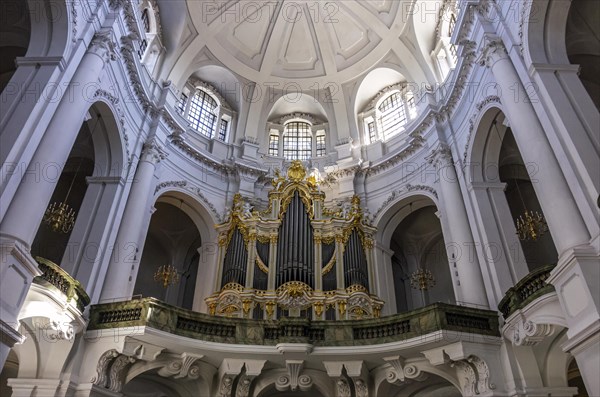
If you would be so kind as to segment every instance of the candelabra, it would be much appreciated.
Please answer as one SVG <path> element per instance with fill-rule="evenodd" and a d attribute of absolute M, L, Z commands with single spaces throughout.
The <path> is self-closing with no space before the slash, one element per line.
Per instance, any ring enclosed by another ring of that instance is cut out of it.
<path fill-rule="evenodd" d="M 75 211 L 65 202 L 58 203 L 54 202 L 46 209 L 43 220 L 51 229 L 54 232 L 68 233 L 73 229 L 75 221 Z"/>
<path fill-rule="evenodd" d="M 154 280 L 157 282 L 162 282 L 164 288 L 167 288 L 169 284 L 173 285 L 179 283 L 180 277 L 175 267 L 170 265 L 161 265 L 157 270 L 154 275 Z"/>
<path fill-rule="evenodd" d="M 434 277 L 430 270 L 421 268 L 411 274 L 410 282 L 412 289 L 426 290 L 434 286 L 436 282 Z"/>
<path fill-rule="evenodd" d="M 517 232 L 519 239 L 525 241 L 532 240 L 536 240 L 548 231 L 548 227 L 543 215 L 536 211 L 530 211 L 526 209 L 523 215 L 519 216 L 516 221 L 517 227 Z"/>

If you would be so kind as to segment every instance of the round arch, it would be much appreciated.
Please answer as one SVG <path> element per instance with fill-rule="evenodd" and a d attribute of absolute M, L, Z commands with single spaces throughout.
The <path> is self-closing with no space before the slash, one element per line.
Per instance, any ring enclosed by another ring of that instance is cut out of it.
<path fill-rule="evenodd" d="M 437 195 L 430 191 L 422 190 L 412 192 L 408 191 L 400 194 L 386 206 L 385 210 L 381 214 L 377 215 L 373 222 L 377 228 L 376 241 L 388 247 L 393 234 L 398 226 L 409 214 L 409 204 L 412 203 L 412 210 L 414 211 L 427 206 L 433 206 L 439 208 Z"/>
<path fill-rule="evenodd" d="M 154 196 L 153 205 L 158 202 L 164 202 L 179 207 L 182 202 L 181 209 L 195 224 L 201 237 L 203 244 L 206 242 L 217 242 L 217 233 L 214 226 L 220 222 L 213 213 L 206 208 L 207 207 L 183 187 L 175 186 L 170 186 L 157 190 Z"/>
<path fill-rule="evenodd" d="M 470 136 L 467 142 L 466 163 L 466 179 L 475 182 L 479 182 L 490 181 L 499 182 L 497 175 L 491 179 L 492 174 L 488 164 L 497 164 L 501 148 L 501 139 L 495 134 L 491 134 L 492 125 L 494 120 L 504 120 L 502 109 L 496 104 L 489 104 L 482 109 L 475 118 L 473 125 L 473 132 Z"/>

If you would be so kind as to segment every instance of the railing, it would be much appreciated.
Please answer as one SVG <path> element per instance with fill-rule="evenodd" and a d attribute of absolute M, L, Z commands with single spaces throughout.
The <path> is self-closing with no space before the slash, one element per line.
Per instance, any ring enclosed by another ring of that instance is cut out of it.
<path fill-rule="evenodd" d="M 537 298 L 541 296 L 554 291 L 554 286 L 545 282 L 552 270 L 557 265 L 551 264 L 534 270 L 518 282 L 515 286 L 510 288 L 506 293 L 504 297 L 499 304 L 499 309 L 505 319 L 517 310 L 521 309 Z"/>
<path fill-rule="evenodd" d="M 48 283 L 51 285 L 67 297 L 67 302 L 74 301 L 75 305 L 80 312 L 83 312 L 84 308 L 90 303 L 90 299 L 80 282 L 76 280 L 56 264 L 49 260 L 39 257 L 35 257 L 36 261 L 38 262 L 38 266 L 42 273 L 42 275 L 34 278 L 33 282 L 42 285 Z"/>
<path fill-rule="evenodd" d="M 257 320 L 216 316 L 191 311 L 166 304 L 154 298 L 142 299 L 96 305 L 91 307 L 88 330 L 100 330 L 129 327 L 149 327 L 181 336 L 207 341 L 236 344 L 273 345 L 280 343 L 309 343 L 319 346 L 353 346 L 385 343 L 423 336 L 436 331 L 444 330 L 498 337 L 499 331 L 498 313 L 494 311 L 477 309 L 440 303 L 433 304 L 410 312 L 374 319 L 330 321 L 314 321 L 304 318 L 284 318 L 277 320 Z"/>

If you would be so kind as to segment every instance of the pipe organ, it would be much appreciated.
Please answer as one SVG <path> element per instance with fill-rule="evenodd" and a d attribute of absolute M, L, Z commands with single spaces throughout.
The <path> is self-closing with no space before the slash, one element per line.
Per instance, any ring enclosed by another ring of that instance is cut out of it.
<path fill-rule="evenodd" d="M 284 317 L 307 317 L 315 320 L 332 319 L 353 319 L 379 317 L 383 303 L 375 294 L 371 270 L 374 266 L 373 239 L 375 229 L 364 220 L 359 197 L 355 196 L 340 209 L 333 210 L 324 207 L 325 195 L 318 187 L 319 182 L 313 174 L 308 176 L 301 162 L 296 160 L 292 162 L 285 177 L 277 171 L 272 182 L 273 188 L 269 193 L 269 207 L 263 212 L 256 211 L 240 194 L 235 194 L 229 218 L 225 222 L 216 226 L 219 236 L 219 268 L 215 293 L 206 299 L 211 314 L 234 317 L 269 319 Z"/>

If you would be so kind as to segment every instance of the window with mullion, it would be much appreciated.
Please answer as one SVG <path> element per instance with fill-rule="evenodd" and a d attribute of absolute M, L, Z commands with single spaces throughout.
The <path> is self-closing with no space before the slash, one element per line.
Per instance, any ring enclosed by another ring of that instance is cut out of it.
<path fill-rule="evenodd" d="M 310 158 L 312 154 L 312 133 L 310 124 L 303 122 L 291 122 L 286 125 L 283 140 L 283 154 L 286 159 L 291 160 L 306 160 Z"/>
<path fill-rule="evenodd" d="M 387 139 L 397 134 L 403 130 L 406 123 L 406 111 L 400 93 L 396 92 L 384 100 L 379 107 L 380 115 L 379 120 L 385 139 Z"/>
<path fill-rule="evenodd" d="M 177 111 L 182 115 L 184 114 L 187 102 L 188 97 L 189 96 L 184 93 L 181 93 L 181 95 L 177 104 Z"/>
<path fill-rule="evenodd" d="M 326 155 L 326 148 L 325 135 L 317 135 L 316 138 L 316 155 L 317 157 Z"/>
<path fill-rule="evenodd" d="M 217 106 L 216 102 L 210 95 L 200 89 L 192 98 L 188 114 L 188 120 L 190 121 L 191 127 L 206 136 L 212 139 L 216 118 L 214 111 Z"/>
<path fill-rule="evenodd" d="M 228 124 L 228 121 L 224 119 L 222 119 L 220 125 L 218 139 L 225 142 L 226 138 Z"/>
<path fill-rule="evenodd" d="M 271 156 L 278 156 L 279 154 L 279 136 L 276 134 L 271 134 L 269 140 L 269 145 L 268 154 Z"/>
<path fill-rule="evenodd" d="M 376 141 L 377 139 L 377 137 L 375 127 L 375 123 L 371 121 L 367 125 L 368 132 L 369 138 L 371 143 Z"/>

